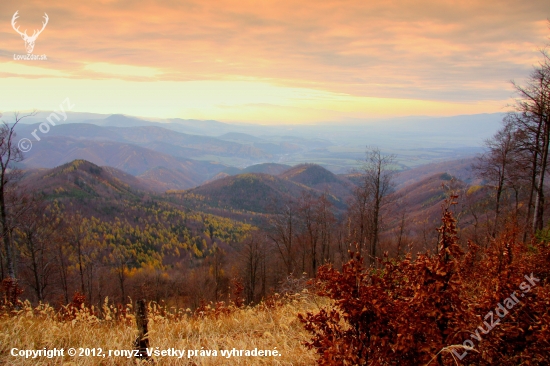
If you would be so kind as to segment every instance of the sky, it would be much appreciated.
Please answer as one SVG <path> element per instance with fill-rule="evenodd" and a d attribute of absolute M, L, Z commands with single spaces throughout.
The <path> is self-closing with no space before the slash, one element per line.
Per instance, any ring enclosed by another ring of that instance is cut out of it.
<path fill-rule="evenodd" d="M 118 113 L 144 117 L 201 119 L 262 124 L 307 124 L 407 116 L 447 116 L 505 111 L 513 96 L 512 80 L 522 83 L 540 58 L 540 49 L 549 44 L 550 5 L 547 0 L 453 1 L 286 0 L 168 1 L 159 2 L 143 0 L 62 1 L 58 0 L 41 1 L 1 0 L 0 8 L 0 111 L 54 110 L 68 97 L 74 106 L 73 112 Z M 27 54 L 24 41 L 12 26 L 12 18 L 17 10 L 19 15 L 14 26 L 30 35 L 41 28 L 45 12 L 50 20 L 35 41 L 33 55 L 46 55 L 46 60 L 13 59 Z"/>

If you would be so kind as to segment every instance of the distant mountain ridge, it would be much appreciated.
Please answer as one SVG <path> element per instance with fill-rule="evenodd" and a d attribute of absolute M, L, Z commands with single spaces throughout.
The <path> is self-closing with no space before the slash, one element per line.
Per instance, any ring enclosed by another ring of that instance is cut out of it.
<path fill-rule="evenodd" d="M 266 158 L 270 155 L 252 146 L 240 144 L 235 142 L 220 140 L 213 137 L 188 134 L 174 131 L 155 125 L 135 126 L 131 128 L 127 126 L 102 126 L 94 124 L 82 123 L 78 124 L 64 124 L 51 129 L 43 138 L 54 137 L 66 137 L 81 140 L 93 140 L 108 141 L 131 144 L 143 147 L 177 156 L 191 157 L 218 153 L 228 156 L 235 156 L 249 159 Z M 20 125 L 17 130 L 19 135 L 31 135 L 31 132 L 40 126 L 36 125 Z"/>
<path fill-rule="evenodd" d="M 332 177 L 316 167 L 291 177 L 290 171 L 284 178 L 320 191 L 327 191 L 340 198 L 349 195 L 349 188 L 353 183 L 353 175 L 344 177 L 364 159 L 365 144 L 374 141 L 386 154 L 395 153 L 398 157 L 397 165 L 404 171 L 396 180 L 399 187 L 415 182 L 429 174 L 447 170 L 449 164 L 454 164 L 451 169 L 459 179 L 471 183 L 468 160 L 481 151 L 482 140 L 498 123 L 501 114 L 459 116 L 440 118 L 418 117 L 385 120 L 377 124 L 363 124 L 347 122 L 341 124 L 261 126 L 209 121 L 174 119 L 148 119 L 119 114 L 107 115 L 67 112 L 67 119 L 51 125 L 44 121 L 48 113 L 42 112 L 25 120 L 16 127 L 17 139 L 26 138 L 33 143 L 32 149 L 24 154 L 26 159 L 18 165 L 23 168 L 50 168 L 78 159 L 84 159 L 100 166 L 112 166 L 142 179 L 155 191 L 190 189 L 205 183 L 240 173 L 255 172 L 278 175 L 290 167 L 312 162 L 340 175 Z M 421 171 L 412 169 L 435 161 L 441 165 L 424 165 Z M 463 163 L 446 161 L 462 157 Z M 49 125 L 46 131 L 40 123 Z M 467 131 L 460 130 L 461 126 L 466 126 Z"/>
<path fill-rule="evenodd" d="M 196 186 L 225 168 L 223 165 L 184 159 L 179 159 L 167 154 L 163 154 L 152 150 L 133 145 L 107 141 L 80 140 L 64 137 L 49 136 L 35 144 L 23 162 L 25 167 L 34 168 L 53 168 L 77 159 L 83 159 L 100 166 L 110 166 L 136 176 L 146 174 L 150 177 L 152 173 L 148 171 L 155 168 L 162 167 L 171 170 L 176 174 L 181 172 L 178 189 L 187 188 Z"/>

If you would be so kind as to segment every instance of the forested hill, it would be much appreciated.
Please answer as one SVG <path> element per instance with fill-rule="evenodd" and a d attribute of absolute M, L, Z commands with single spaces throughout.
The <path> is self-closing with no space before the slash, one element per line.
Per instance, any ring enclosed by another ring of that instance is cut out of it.
<path fill-rule="evenodd" d="M 207 206 L 219 209 L 245 211 L 259 213 L 274 213 L 280 211 L 281 205 L 300 198 L 303 194 L 317 197 L 325 194 L 328 200 L 339 210 L 345 210 L 354 185 L 345 179 L 337 176 L 318 165 L 310 164 L 296 166 L 285 171 L 278 175 L 273 175 L 262 173 L 247 173 L 230 176 L 210 182 L 184 192 L 169 192 L 170 194 L 181 196 L 203 207 Z"/>
<path fill-rule="evenodd" d="M 53 169 L 26 171 L 20 183 L 27 197 L 34 195 L 35 205 L 32 212 L 24 214 L 40 228 L 40 232 L 28 231 L 19 231 L 16 240 L 20 241 L 23 249 L 29 234 L 42 245 L 60 246 L 64 266 L 73 266 L 80 260 L 84 260 L 90 279 L 76 279 L 76 286 L 85 290 L 86 296 L 92 299 L 99 295 L 95 289 L 99 279 L 94 276 L 119 268 L 122 282 L 133 273 L 140 273 L 144 276 L 159 271 L 167 272 L 179 266 L 190 268 L 220 248 L 230 252 L 235 243 L 240 243 L 252 229 L 251 225 L 226 218 L 198 211 L 180 204 L 173 203 L 148 190 L 141 180 L 114 168 L 98 166 L 83 160 L 77 160 Z M 73 290 L 66 285 L 56 288 L 54 293 L 68 297 Z M 43 246 L 42 254 L 54 255 L 54 246 L 46 252 Z M 48 281 L 57 281 L 52 271 Z M 23 255 L 21 263 L 27 263 Z"/>

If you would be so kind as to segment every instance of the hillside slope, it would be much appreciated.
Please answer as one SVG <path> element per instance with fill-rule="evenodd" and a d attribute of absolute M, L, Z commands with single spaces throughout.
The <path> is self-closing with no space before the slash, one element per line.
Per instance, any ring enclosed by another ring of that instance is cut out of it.
<path fill-rule="evenodd" d="M 238 210 L 249 211 L 259 213 L 265 213 L 272 212 L 279 205 L 290 200 L 293 197 L 298 197 L 302 191 L 309 189 L 293 182 L 270 175 L 261 173 L 248 173 L 227 177 L 208 183 L 187 191 L 189 194 L 201 197 L 201 201 L 213 207 L 229 210 Z"/>
<path fill-rule="evenodd" d="M 284 206 L 301 198 L 303 194 L 309 194 L 315 197 L 321 196 L 324 192 L 290 180 L 271 175 L 260 173 L 246 173 L 220 179 L 183 192 L 174 192 L 205 210 L 211 208 L 224 211 L 230 215 L 234 212 L 246 212 L 260 214 L 280 213 Z M 345 209 L 346 205 L 342 199 L 329 194 L 328 199 L 338 211 Z"/>
<path fill-rule="evenodd" d="M 353 184 L 350 181 L 343 177 L 338 176 L 319 165 L 315 164 L 302 164 L 291 168 L 280 174 L 279 177 L 297 183 L 302 184 L 316 190 L 323 192 L 327 192 L 336 197 L 341 201 L 344 202 L 351 196 Z"/>
<path fill-rule="evenodd" d="M 104 200 L 125 198 L 126 199 L 135 199 L 144 195 L 148 190 L 148 185 L 141 180 L 120 170 L 110 167 L 101 167 L 84 160 L 75 160 L 52 169 L 41 169 L 28 172 L 23 177 L 21 184 L 30 190 L 37 191 L 51 198 L 61 198 L 59 197 L 85 199 L 96 198 Z"/>

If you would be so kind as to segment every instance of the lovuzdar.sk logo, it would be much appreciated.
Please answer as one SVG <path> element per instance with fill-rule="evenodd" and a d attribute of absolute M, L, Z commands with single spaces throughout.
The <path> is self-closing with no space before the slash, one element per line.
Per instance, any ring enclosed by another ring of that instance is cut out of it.
<path fill-rule="evenodd" d="M 25 43 L 25 46 L 27 53 L 26 55 L 18 55 L 14 54 L 14 60 L 47 60 L 46 55 L 36 55 L 32 54 L 35 46 L 35 41 L 45 28 L 48 23 L 49 18 L 46 12 L 43 18 L 46 20 L 42 23 L 42 29 L 38 30 L 34 30 L 32 36 L 27 35 L 27 29 L 23 32 L 19 31 L 19 26 L 16 27 L 16 20 L 19 18 L 18 11 L 16 11 L 12 18 L 11 23 L 14 30 L 21 36 Z"/>

